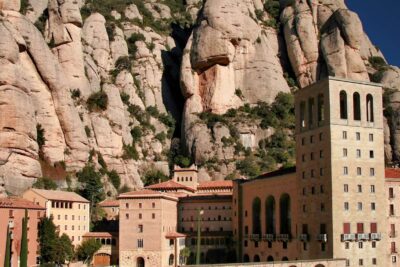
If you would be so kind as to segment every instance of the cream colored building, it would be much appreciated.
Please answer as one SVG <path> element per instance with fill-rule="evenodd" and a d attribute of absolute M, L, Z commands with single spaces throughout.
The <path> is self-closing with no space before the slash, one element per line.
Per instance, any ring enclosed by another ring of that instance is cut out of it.
<path fill-rule="evenodd" d="M 89 231 L 90 221 L 90 202 L 76 193 L 71 192 L 51 190 L 35 189 L 32 188 L 23 193 L 23 198 L 31 201 L 46 208 L 46 216 L 48 217 L 52 216 L 54 223 L 58 228 L 61 234 L 67 234 L 75 246 L 79 245 L 83 239 L 83 235 Z"/>
<path fill-rule="evenodd" d="M 387 216 L 387 227 L 389 242 L 389 246 L 385 252 L 389 255 L 389 262 L 388 266 L 399 267 L 400 265 L 400 257 L 399 253 L 400 251 L 398 247 L 400 244 L 400 237 L 399 233 L 400 227 L 400 169 L 386 169 L 385 174 L 386 178 L 385 183 L 385 195 L 387 202 L 385 209 Z"/>

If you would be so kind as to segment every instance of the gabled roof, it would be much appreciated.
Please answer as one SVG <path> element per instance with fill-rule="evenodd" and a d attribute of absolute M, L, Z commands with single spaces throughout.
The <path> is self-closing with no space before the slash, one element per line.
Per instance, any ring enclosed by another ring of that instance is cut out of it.
<path fill-rule="evenodd" d="M 81 202 L 88 203 L 91 202 L 81 196 L 74 192 L 63 191 L 57 190 L 51 190 L 37 189 L 33 188 L 29 190 L 31 190 L 41 196 L 49 200 L 69 201 L 76 202 Z"/>
<path fill-rule="evenodd" d="M 170 180 L 160 183 L 147 186 L 145 188 L 149 189 L 158 190 L 177 190 L 182 189 L 192 192 L 196 191 L 194 189 L 181 184 L 176 182 L 172 180 Z"/>
<path fill-rule="evenodd" d="M 119 205 L 119 201 L 117 200 L 108 199 L 106 200 L 105 200 L 99 203 L 99 206 L 104 207 L 118 207 Z"/>
<path fill-rule="evenodd" d="M 400 168 L 386 168 L 385 171 L 385 178 L 400 178 Z"/>
<path fill-rule="evenodd" d="M 208 189 L 229 188 L 233 188 L 233 184 L 232 180 L 221 180 L 219 181 L 210 181 L 200 182 L 197 188 L 199 190 L 203 189 Z"/>
<path fill-rule="evenodd" d="M 5 198 L 0 198 L 0 208 L 9 208 L 26 209 L 45 210 L 45 208 L 35 203 L 28 200 L 16 197 L 9 197 Z"/>
<path fill-rule="evenodd" d="M 172 195 L 166 193 L 160 192 L 153 190 L 145 189 L 141 189 L 143 190 L 133 191 L 121 194 L 118 197 L 119 199 L 124 198 L 164 198 L 177 201 L 179 199 L 178 198 Z"/>

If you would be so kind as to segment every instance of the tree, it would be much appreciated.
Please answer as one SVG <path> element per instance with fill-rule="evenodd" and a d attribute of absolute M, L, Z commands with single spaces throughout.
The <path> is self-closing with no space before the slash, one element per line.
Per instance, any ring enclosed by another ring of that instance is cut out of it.
<path fill-rule="evenodd" d="M 180 250 L 180 255 L 181 261 L 183 265 L 186 265 L 188 259 L 190 255 L 190 249 L 187 247 L 184 248 Z"/>
<path fill-rule="evenodd" d="M 83 169 L 76 174 L 78 181 L 82 184 L 81 188 L 78 193 L 87 199 L 92 202 L 92 206 L 97 203 L 101 201 L 105 198 L 104 193 L 103 185 L 101 179 L 101 173 L 97 172 L 92 164 L 88 163 Z"/>
<path fill-rule="evenodd" d="M 7 237 L 5 250 L 4 267 L 9 267 L 11 266 L 10 261 L 11 263 L 11 232 L 9 230 L 9 225 L 7 228 Z"/>
<path fill-rule="evenodd" d="M 73 258 L 74 254 L 72 242 L 66 234 L 64 234 L 60 237 L 58 233 L 55 225 L 52 218 L 43 217 L 40 222 L 38 231 L 39 233 L 40 253 L 42 264 L 50 263 L 59 265 L 71 260 Z"/>
<path fill-rule="evenodd" d="M 20 260 L 20 267 L 27 267 L 28 248 L 27 232 L 28 218 L 28 212 L 26 208 L 25 211 L 25 216 L 22 220 L 22 234 L 21 241 Z"/>
<path fill-rule="evenodd" d="M 84 261 L 84 263 L 86 263 L 90 264 L 95 253 L 100 249 L 101 245 L 101 243 L 97 240 L 93 239 L 90 239 L 83 241 L 79 247 L 77 249 L 76 255 L 78 259 Z"/>
<path fill-rule="evenodd" d="M 51 190 L 55 190 L 57 189 L 57 185 L 54 181 L 47 177 L 41 177 L 43 178 L 38 178 L 36 182 L 32 185 L 33 188 L 42 189 Z"/>
<path fill-rule="evenodd" d="M 144 177 L 144 181 L 143 182 L 145 186 L 151 185 L 154 184 L 168 180 L 168 176 L 165 175 L 165 174 L 158 170 L 150 170 L 148 171 L 147 171 Z"/>

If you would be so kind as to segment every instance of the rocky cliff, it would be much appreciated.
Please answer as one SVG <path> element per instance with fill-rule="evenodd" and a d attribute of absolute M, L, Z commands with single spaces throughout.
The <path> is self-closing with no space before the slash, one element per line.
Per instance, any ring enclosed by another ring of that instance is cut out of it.
<path fill-rule="evenodd" d="M 383 55 L 370 41 L 364 32 L 359 16 L 347 8 L 343 0 L 263 0 L 102 0 L 90 1 L 78 0 L 0 0 L 0 111 L 0 179 L 7 192 L 18 193 L 31 185 L 36 179 L 45 176 L 60 180 L 74 180 L 74 174 L 89 163 L 102 170 L 109 195 L 115 194 L 121 185 L 108 182 L 112 172 L 120 177 L 121 184 L 131 188 L 142 187 L 144 174 L 155 168 L 168 175 L 172 163 L 186 164 L 193 162 L 199 164 L 202 179 L 223 179 L 243 175 L 251 176 L 276 167 L 293 164 L 293 104 L 290 92 L 308 85 L 328 75 L 360 80 L 381 82 L 386 86 L 386 155 L 388 163 L 400 160 L 400 129 L 397 122 L 400 112 L 400 69 L 387 65 Z"/>

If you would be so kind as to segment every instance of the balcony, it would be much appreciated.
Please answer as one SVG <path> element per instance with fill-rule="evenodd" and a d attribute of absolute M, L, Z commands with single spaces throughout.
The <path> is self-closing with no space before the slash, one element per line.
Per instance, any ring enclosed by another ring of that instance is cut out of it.
<path fill-rule="evenodd" d="M 324 243 L 327 242 L 328 238 L 328 235 L 326 234 L 318 234 L 317 239 L 319 241 Z"/>
<path fill-rule="evenodd" d="M 303 242 L 307 242 L 309 239 L 309 235 L 307 234 L 300 234 L 299 236 L 299 240 Z"/>
<path fill-rule="evenodd" d="M 250 240 L 253 241 L 259 241 L 260 239 L 260 235 L 258 234 L 251 234 L 250 236 Z"/>
<path fill-rule="evenodd" d="M 276 240 L 279 241 L 284 242 L 288 242 L 290 239 L 290 235 L 288 234 L 277 234 L 276 236 Z"/>
<path fill-rule="evenodd" d="M 379 233 L 371 233 L 370 235 L 370 239 L 373 240 L 381 240 L 381 234 Z"/>
<path fill-rule="evenodd" d="M 351 241 L 355 241 L 356 239 L 356 238 L 355 234 L 342 234 L 341 236 L 341 240 L 342 242 Z"/>
<path fill-rule="evenodd" d="M 357 239 L 358 241 L 369 240 L 369 234 L 362 233 L 358 233 L 360 234 L 357 234 Z"/>
<path fill-rule="evenodd" d="M 271 242 L 274 241 L 274 234 L 264 234 L 263 236 L 262 234 L 262 239 L 265 241 Z"/>

